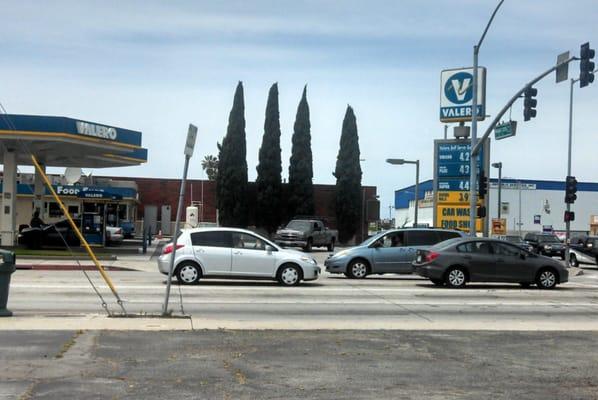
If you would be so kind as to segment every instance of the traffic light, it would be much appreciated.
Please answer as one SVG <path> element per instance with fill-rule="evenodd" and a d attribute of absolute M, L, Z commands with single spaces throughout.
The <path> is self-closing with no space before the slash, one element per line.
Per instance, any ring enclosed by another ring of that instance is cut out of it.
<path fill-rule="evenodd" d="M 564 222 L 571 222 L 575 220 L 575 213 L 572 211 L 565 211 L 564 216 Z"/>
<path fill-rule="evenodd" d="M 589 47 L 589 42 L 588 42 L 581 45 L 580 54 L 580 75 L 579 79 L 580 85 L 580 89 L 588 85 L 594 81 L 594 72 L 595 64 L 591 61 L 595 55 L 595 51 Z"/>
<path fill-rule="evenodd" d="M 486 176 L 485 175 L 484 170 L 480 170 L 478 177 L 478 196 L 480 199 L 484 199 L 484 198 L 487 193 L 488 184 L 488 180 Z"/>
<path fill-rule="evenodd" d="M 480 218 L 485 218 L 487 214 L 485 206 L 478 206 L 476 212 L 477 210 L 477 217 Z"/>
<path fill-rule="evenodd" d="M 576 191 L 577 193 L 577 181 L 575 177 L 573 176 L 567 176 L 566 179 L 566 188 L 565 203 L 570 204 L 574 203 L 577 198 Z"/>
<path fill-rule="evenodd" d="M 537 105 L 537 101 L 534 97 L 538 94 L 538 90 L 532 87 L 528 87 L 524 93 L 524 121 L 528 121 L 532 118 L 536 117 L 537 112 L 535 108 Z"/>

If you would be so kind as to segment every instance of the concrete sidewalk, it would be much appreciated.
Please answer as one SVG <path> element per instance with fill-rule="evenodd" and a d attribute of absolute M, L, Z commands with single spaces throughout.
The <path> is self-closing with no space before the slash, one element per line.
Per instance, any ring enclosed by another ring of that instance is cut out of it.
<path fill-rule="evenodd" d="M 99 260 L 101 265 L 105 267 L 111 267 L 150 272 L 157 271 L 156 260 L 163 245 L 169 242 L 167 239 L 155 239 L 150 247 L 148 245 L 146 254 L 140 253 L 130 253 L 118 254 L 116 260 Z M 16 264 L 18 269 L 54 269 L 59 270 L 61 265 L 66 269 L 71 269 L 76 270 L 79 266 L 92 267 L 91 270 L 96 268 L 89 256 L 85 255 L 78 260 L 70 258 L 50 257 L 43 259 L 37 258 L 17 257 Z"/>

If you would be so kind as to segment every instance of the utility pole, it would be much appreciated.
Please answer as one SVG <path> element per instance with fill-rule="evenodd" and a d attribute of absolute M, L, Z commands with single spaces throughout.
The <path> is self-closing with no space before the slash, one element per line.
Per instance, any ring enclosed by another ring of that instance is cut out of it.
<path fill-rule="evenodd" d="M 496 7 L 489 20 L 477 45 L 474 45 L 473 54 L 473 85 L 471 133 L 470 173 L 470 236 L 476 236 L 476 218 L 477 196 L 476 188 L 477 172 L 477 160 L 474 153 L 474 148 L 478 145 L 477 140 L 477 111 L 478 74 L 478 57 L 480 48 L 487 32 L 498 10 L 505 0 L 501 0 Z"/>
<path fill-rule="evenodd" d="M 502 162 L 492 163 L 492 167 L 497 168 L 499 172 L 498 179 L 498 201 L 497 206 L 498 204 L 497 218 L 500 219 L 501 217 L 501 203 L 502 175 Z"/>
<path fill-rule="evenodd" d="M 189 163 L 191 157 L 192 157 L 197 134 L 197 127 L 191 124 L 189 124 L 188 132 L 184 151 L 185 159 L 184 169 L 180 189 L 178 204 L 175 223 L 175 230 L 173 234 L 172 251 L 170 255 L 169 271 L 167 279 L 167 284 L 162 315 L 165 316 L 171 315 L 168 311 L 168 306 L 171 286 L 172 276 L 174 269 L 174 264 L 177 247 L 177 243 L 180 220 L 181 209 L 182 209 Z"/>

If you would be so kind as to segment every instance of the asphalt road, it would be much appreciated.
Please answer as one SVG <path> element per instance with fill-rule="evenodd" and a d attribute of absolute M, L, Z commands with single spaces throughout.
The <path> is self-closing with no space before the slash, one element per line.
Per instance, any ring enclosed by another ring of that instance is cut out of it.
<path fill-rule="evenodd" d="M 42 331 L 0 332 L 0 399 L 147 399 L 514 399 L 598 399 L 598 332 L 486 332 L 441 331 L 431 332 L 397 331 L 243 331 L 211 330 L 186 332 Z"/>
<path fill-rule="evenodd" d="M 287 288 L 270 281 L 203 280 L 199 285 L 191 286 L 172 285 L 170 308 L 176 313 L 181 314 L 180 299 L 185 313 L 192 315 L 194 328 L 267 329 L 496 329 L 575 329 L 579 330 L 598 329 L 598 269 L 589 266 L 581 277 L 573 277 L 570 282 L 550 291 L 543 291 L 535 288 L 523 289 L 517 285 L 495 284 L 473 284 L 464 289 L 455 290 L 435 287 L 427 281 L 413 276 L 386 275 L 369 277 L 364 280 L 350 280 L 342 276 L 325 274 L 317 281 L 304 283 L 298 287 Z M 13 276 L 8 307 L 18 316 L 53 315 L 67 315 L 103 312 L 100 301 L 81 271 L 25 271 L 19 270 Z M 164 300 L 165 278 L 150 265 L 146 271 L 115 271 L 110 273 L 129 313 L 136 314 L 159 314 Z M 119 311 L 110 292 L 96 273 L 90 273 L 113 312 Z M 315 254 L 321 259 L 327 254 L 322 252 Z"/>

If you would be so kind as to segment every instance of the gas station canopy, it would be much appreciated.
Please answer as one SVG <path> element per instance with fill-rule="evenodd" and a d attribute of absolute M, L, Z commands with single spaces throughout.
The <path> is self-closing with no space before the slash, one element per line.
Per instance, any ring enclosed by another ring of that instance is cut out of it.
<path fill-rule="evenodd" d="M 16 153 L 16 162 L 20 165 L 32 165 L 30 154 L 35 155 L 44 166 L 95 168 L 129 166 L 137 165 L 147 162 L 147 150 L 141 147 L 142 132 L 109 126 L 92 122 L 63 117 L 5 114 L 0 116 L 0 141 L 5 149 L 10 149 Z M 0 163 L 4 164 L 4 152 L 0 152 Z"/>

